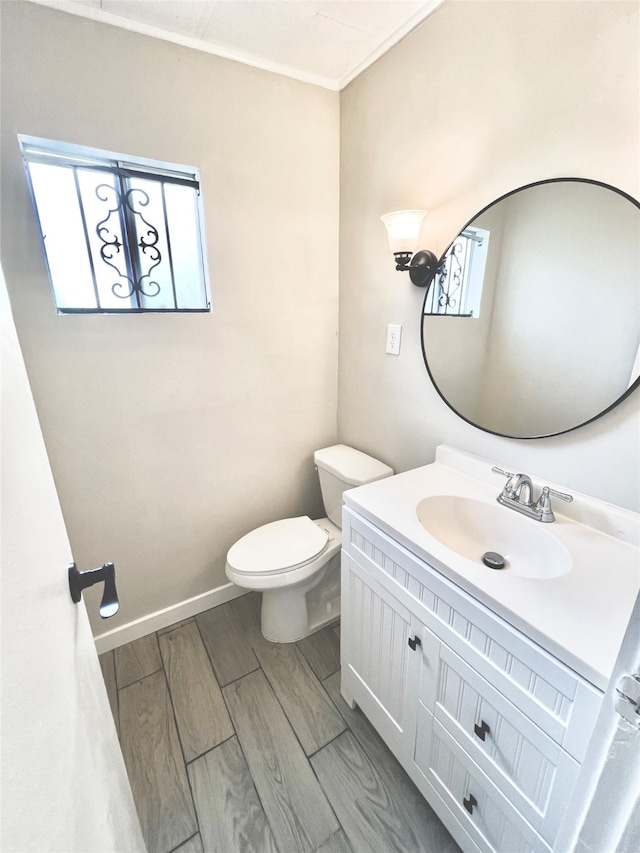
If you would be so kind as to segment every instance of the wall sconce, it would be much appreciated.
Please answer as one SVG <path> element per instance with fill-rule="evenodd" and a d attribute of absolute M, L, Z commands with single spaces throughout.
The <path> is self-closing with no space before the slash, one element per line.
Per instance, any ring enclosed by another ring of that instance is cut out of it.
<path fill-rule="evenodd" d="M 422 287 L 428 286 L 435 275 L 438 267 L 438 259 L 433 252 L 423 250 L 416 252 L 422 222 L 428 211 L 424 210 L 404 210 L 385 214 L 381 218 L 387 229 L 389 245 L 396 259 L 396 270 L 409 272 L 412 283 L 417 286 Z"/>

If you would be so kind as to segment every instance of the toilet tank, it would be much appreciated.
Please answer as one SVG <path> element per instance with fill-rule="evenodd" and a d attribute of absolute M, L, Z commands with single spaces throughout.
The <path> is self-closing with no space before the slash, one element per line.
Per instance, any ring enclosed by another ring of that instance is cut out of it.
<path fill-rule="evenodd" d="M 315 451 L 314 462 L 318 471 L 325 512 L 332 522 L 341 528 L 342 495 L 345 490 L 391 476 L 395 473 L 392 468 L 365 453 L 344 445 L 336 445 Z"/>

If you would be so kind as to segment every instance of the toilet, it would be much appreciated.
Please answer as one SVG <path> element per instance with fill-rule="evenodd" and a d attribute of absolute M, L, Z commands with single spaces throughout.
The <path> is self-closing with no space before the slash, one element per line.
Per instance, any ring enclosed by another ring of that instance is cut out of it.
<path fill-rule="evenodd" d="M 238 540 L 228 551 L 225 571 L 227 578 L 239 587 L 262 592 L 261 627 L 263 636 L 272 642 L 290 643 L 309 635 L 340 615 L 340 563 L 342 495 L 345 490 L 391 476 L 395 473 L 389 466 L 360 451 L 344 445 L 336 445 L 315 451 L 314 461 L 319 478 L 326 517 L 315 520 L 303 516 L 275 521 L 255 529 Z"/>

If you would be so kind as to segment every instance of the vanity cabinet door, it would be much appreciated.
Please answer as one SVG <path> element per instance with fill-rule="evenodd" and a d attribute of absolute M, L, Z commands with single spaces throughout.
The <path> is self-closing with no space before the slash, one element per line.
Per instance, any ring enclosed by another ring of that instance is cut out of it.
<path fill-rule="evenodd" d="M 342 553 L 342 612 L 347 615 L 341 626 L 342 666 L 341 690 L 346 701 L 352 706 L 357 703 L 389 745 L 396 745 L 412 758 L 414 749 L 420 663 L 419 637 L 421 626 L 406 607 L 389 595 L 373 576 L 347 555 Z"/>

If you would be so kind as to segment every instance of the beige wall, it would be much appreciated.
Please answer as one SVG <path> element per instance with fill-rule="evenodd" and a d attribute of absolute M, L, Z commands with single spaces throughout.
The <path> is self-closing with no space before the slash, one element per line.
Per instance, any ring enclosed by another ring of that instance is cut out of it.
<path fill-rule="evenodd" d="M 287 515 L 320 513 L 321 504 L 312 462 L 312 450 L 335 442 L 337 381 L 338 94 L 243 65 L 27 3 L 2 3 L 2 261 L 18 330 L 75 559 L 84 570 L 111 558 L 116 564 L 122 612 L 98 629 L 112 628 L 225 584 L 225 552 L 237 537 L 257 525 Z M 214 312 L 201 315 L 55 316 L 16 139 L 17 132 L 200 167 Z"/>
<path fill-rule="evenodd" d="M 421 245 L 440 254 L 465 222 L 494 198 L 532 181 L 561 176 L 590 177 L 616 186 L 638 198 L 640 192 L 640 5 L 636 2 L 462 2 L 450 0 L 341 94 L 341 164 L 339 436 L 346 443 L 353 442 L 402 471 L 433 460 L 436 445 L 443 442 L 496 460 L 512 470 L 523 470 L 636 510 L 639 506 L 639 393 L 635 393 L 613 412 L 593 424 L 560 437 L 533 441 L 507 440 L 479 431 L 456 417 L 437 395 L 424 368 L 418 332 L 423 291 L 412 286 L 407 275 L 395 272 L 379 215 L 400 208 L 424 208 L 431 211 L 423 226 Z M 397 357 L 384 354 L 387 323 L 403 324 L 402 353 Z"/>

